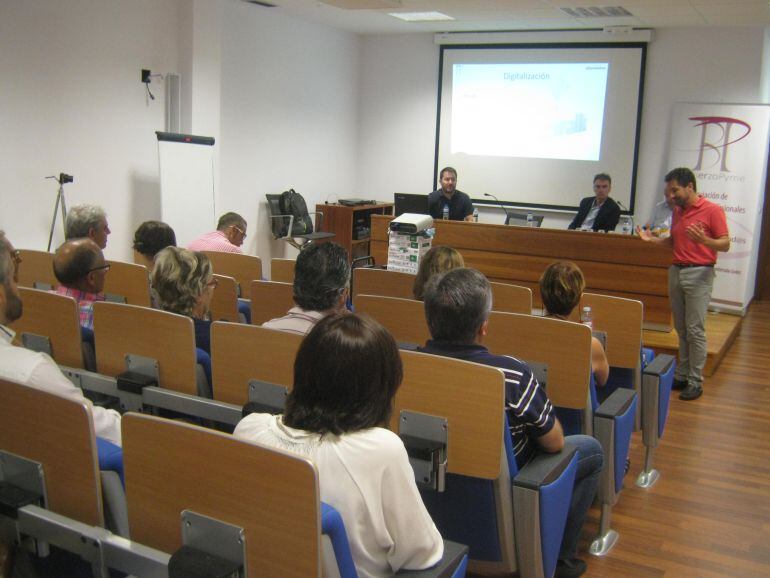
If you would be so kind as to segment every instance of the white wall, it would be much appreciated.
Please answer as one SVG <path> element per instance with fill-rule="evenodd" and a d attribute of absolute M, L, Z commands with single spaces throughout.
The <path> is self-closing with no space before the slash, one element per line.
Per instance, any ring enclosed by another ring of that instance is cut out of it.
<path fill-rule="evenodd" d="M 277 12 L 241 3 L 227 3 L 223 14 L 221 120 L 221 209 L 239 212 L 248 220 L 250 234 L 245 247 L 247 252 L 261 256 L 267 271 L 269 258 L 293 255 L 285 243 L 272 241 L 264 195 L 293 188 L 303 195 L 310 209 L 328 199 L 356 195 L 360 40 L 355 35 L 284 16 Z"/>
<path fill-rule="evenodd" d="M 85 203 L 101 204 L 107 211 L 112 232 L 106 252 L 109 258 L 128 259 L 134 226 L 146 219 L 159 216 L 156 131 L 164 128 L 163 85 L 154 81 L 155 102 L 148 99 L 139 74 L 143 67 L 159 72 L 176 71 L 178 63 L 178 40 L 177 23 L 182 0 L 79 0 L 55 1 L 3 0 L 0 6 L 0 146 L 0 224 L 17 247 L 45 250 L 57 185 L 43 177 L 66 172 L 75 176 L 75 182 L 64 187 L 68 204 Z M 64 238 L 60 220 L 54 241 L 56 245 Z"/>
<path fill-rule="evenodd" d="M 370 36 L 364 38 L 361 125 L 359 187 L 368 186 L 366 195 L 382 200 L 392 200 L 393 192 L 426 193 L 433 173 L 439 48 L 433 44 L 432 34 L 409 36 Z M 666 162 L 669 138 L 668 126 L 673 104 L 679 101 L 714 102 L 761 102 L 762 95 L 760 91 L 764 32 L 763 28 L 699 28 L 657 30 L 648 51 L 635 213 L 638 221 L 645 221 L 662 194 L 661 179 L 668 168 Z M 573 215 L 547 213 L 544 226 L 566 227 Z M 479 220 L 497 222 L 503 219 L 500 209 L 484 209 Z M 591 183 L 586 183 L 586 195 L 591 195 Z M 462 174 L 457 185 L 462 190 Z"/>

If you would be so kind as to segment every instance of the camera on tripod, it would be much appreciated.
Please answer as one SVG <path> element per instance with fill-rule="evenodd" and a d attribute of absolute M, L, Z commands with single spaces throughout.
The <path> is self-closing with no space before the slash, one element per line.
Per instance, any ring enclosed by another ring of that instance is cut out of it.
<path fill-rule="evenodd" d="M 70 183 L 74 181 L 74 176 L 63 173 L 60 173 L 59 178 L 59 183 L 62 184 Z"/>

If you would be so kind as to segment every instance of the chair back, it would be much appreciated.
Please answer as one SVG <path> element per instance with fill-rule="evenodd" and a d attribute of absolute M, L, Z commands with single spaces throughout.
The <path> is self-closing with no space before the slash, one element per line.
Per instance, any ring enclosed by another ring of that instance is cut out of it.
<path fill-rule="evenodd" d="M 197 396 L 196 373 L 196 352 L 193 320 L 188 317 L 159 310 L 129 305 L 98 301 L 94 306 L 94 328 L 97 369 L 99 373 L 114 377 L 126 371 L 126 355 L 137 355 L 157 360 L 161 387 Z"/>
<path fill-rule="evenodd" d="M 411 274 L 372 268 L 355 268 L 353 274 L 353 301 L 354 305 L 358 294 L 377 295 L 407 299 L 413 299 L 412 289 L 414 284 L 415 276 Z"/>
<path fill-rule="evenodd" d="M 267 329 L 259 326 L 219 322 L 214 322 L 211 327 L 211 352 L 213 371 L 213 398 L 220 401 L 243 406 L 248 400 L 248 381 L 254 379 L 288 387 L 290 390 L 293 385 L 293 371 L 296 354 L 304 336 Z"/>
<path fill-rule="evenodd" d="M 589 328 L 581 324 L 556 319 L 492 311 L 489 317 L 488 333 L 483 342 L 494 354 L 510 355 L 524 361 L 547 364 L 547 380 L 546 389 L 548 396 L 555 406 L 572 409 L 585 409 L 590 406 L 591 358 L 591 332 Z"/>
<path fill-rule="evenodd" d="M 0 449 L 24 458 L 41 463 L 43 467 L 48 509 L 52 511 L 89 525 L 100 526 L 105 525 L 95 437 L 90 402 L 83 400 L 74 400 L 0 379 Z"/>
<path fill-rule="evenodd" d="M 405 299 L 375 295 L 361 295 L 356 298 L 356 311 L 368 314 L 375 319 L 387 329 L 399 343 L 410 343 L 423 346 L 431 336 L 425 319 L 423 302 L 410 299 Z"/>
<path fill-rule="evenodd" d="M 527 287 L 503 283 L 490 282 L 493 298 L 493 310 L 503 312 L 525 314 L 530 315 L 532 312 L 532 291 Z"/>
<path fill-rule="evenodd" d="M 275 258 L 271 258 L 271 281 L 293 284 L 294 279 L 294 272 L 296 263 L 296 259 Z"/>
<path fill-rule="evenodd" d="M 243 528 L 245 536 L 245 557 L 249 576 L 320 577 L 321 557 L 320 538 L 321 534 L 320 503 L 317 472 L 309 459 L 239 440 L 229 435 L 184 423 L 141 414 L 128 413 L 123 420 L 123 447 L 126 478 L 126 489 L 131 537 L 140 543 L 172 554 L 182 546 L 180 514 L 188 510 Z"/>
<path fill-rule="evenodd" d="M 250 285 L 251 313 L 251 323 L 254 325 L 260 325 L 272 319 L 285 316 L 290 308 L 295 306 L 293 298 L 293 284 L 271 281 L 252 281 Z"/>
<path fill-rule="evenodd" d="M 109 260 L 110 269 L 105 278 L 104 293 L 122 297 L 127 304 L 147 307 L 151 306 L 149 282 L 149 275 L 146 267 L 138 264 Z"/>
<path fill-rule="evenodd" d="M 77 302 L 71 297 L 25 287 L 19 287 L 20 296 L 24 306 L 22 317 L 9 325 L 16 333 L 15 344 L 22 345 L 25 334 L 32 334 L 46 337 L 50 340 L 52 358 L 59 364 L 75 368 L 84 368 L 82 341 Z"/>
<path fill-rule="evenodd" d="M 235 253 L 211 251 L 203 251 L 210 260 L 215 274 L 233 277 L 238 285 L 239 289 L 239 296 L 244 298 L 247 294 L 249 285 L 254 280 L 258 280 L 262 278 L 262 268 L 261 259 L 256 256 Z"/>
<path fill-rule="evenodd" d="M 593 324 L 593 330 L 605 332 L 607 337 L 606 344 L 606 354 L 610 366 L 615 367 L 636 369 L 640 364 L 640 353 L 642 342 L 643 305 L 640 301 L 592 293 L 584 293 L 581 299 L 580 306 L 581 311 L 584 306 L 590 306 L 592 310 Z"/>
<path fill-rule="evenodd" d="M 210 304 L 210 318 L 215 321 L 220 321 L 239 322 L 237 288 L 236 280 L 232 277 L 221 275 L 213 275 L 217 282 Z"/>
<path fill-rule="evenodd" d="M 42 283 L 48 285 L 52 288 L 56 288 L 59 283 L 53 272 L 53 260 L 54 254 L 49 252 L 25 249 L 19 249 L 19 254 L 22 260 L 22 263 L 19 269 L 19 280 L 18 285 L 24 287 L 35 288 L 35 283 Z M 47 287 L 41 287 L 41 289 L 47 289 Z"/>

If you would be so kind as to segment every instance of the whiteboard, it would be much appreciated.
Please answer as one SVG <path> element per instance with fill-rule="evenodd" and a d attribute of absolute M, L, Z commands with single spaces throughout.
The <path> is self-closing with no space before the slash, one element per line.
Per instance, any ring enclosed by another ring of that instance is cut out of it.
<path fill-rule="evenodd" d="M 158 139 L 158 147 L 161 194 L 161 220 L 174 228 L 178 246 L 183 247 L 196 238 L 216 228 L 216 215 L 214 195 L 214 138 L 163 132 L 156 132 Z"/>

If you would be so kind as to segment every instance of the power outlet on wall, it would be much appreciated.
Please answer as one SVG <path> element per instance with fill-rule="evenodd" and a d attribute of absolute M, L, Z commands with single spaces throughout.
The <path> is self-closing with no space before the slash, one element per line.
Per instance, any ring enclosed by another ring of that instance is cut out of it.
<path fill-rule="evenodd" d="M 147 84 L 151 81 L 151 71 L 148 69 L 142 69 L 141 72 L 141 82 Z"/>

